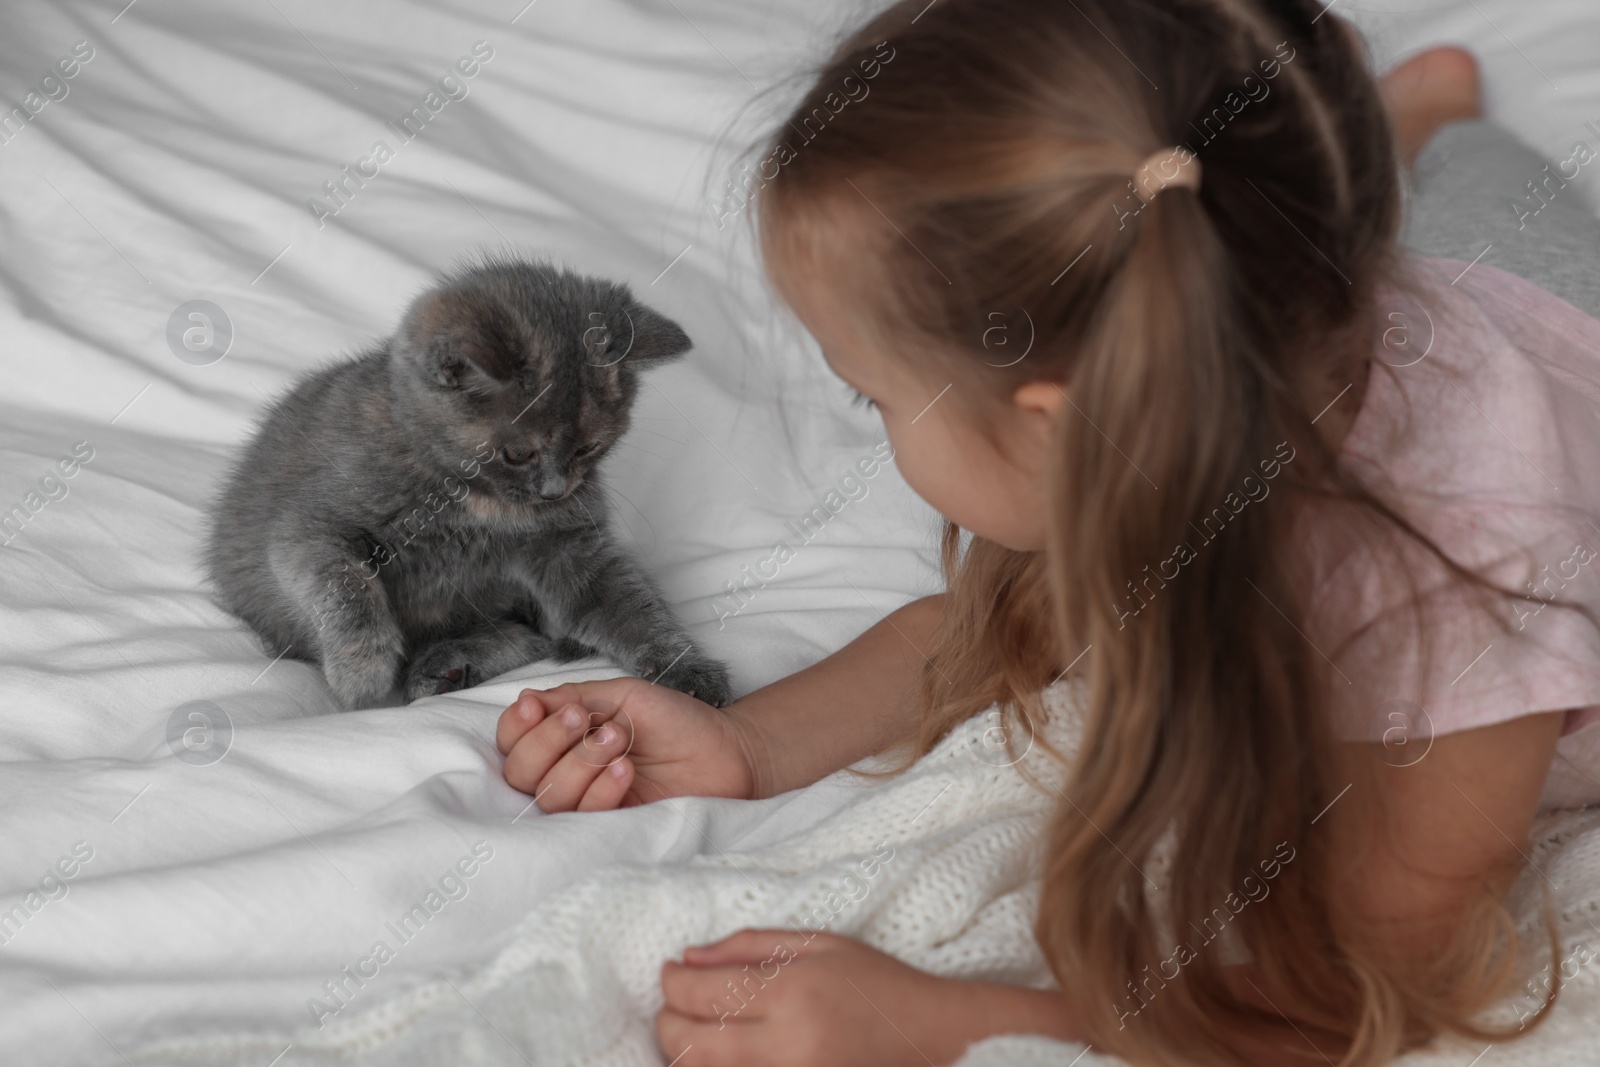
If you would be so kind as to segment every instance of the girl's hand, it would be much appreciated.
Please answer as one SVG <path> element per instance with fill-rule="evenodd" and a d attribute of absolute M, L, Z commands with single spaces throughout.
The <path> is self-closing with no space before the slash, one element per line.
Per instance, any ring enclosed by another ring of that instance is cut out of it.
<path fill-rule="evenodd" d="M 632 677 L 571 684 L 548 690 L 525 689 L 499 719 L 496 745 L 505 756 L 504 777 L 514 788 L 533 794 L 544 812 L 610 810 L 682 795 L 748 798 L 755 792 L 754 733 L 737 717 L 677 691 Z"/>
<path fill-rule="evenodd" d="M 807 934 L 781 930 L 745 930 L 710 946 L 686 948 L 683 963 L 669 961 L 663 966 L 661 983 L 666 1004 L 656 1018 L 657 1035 L 667 1060 L 681 1067 L 772 1067 L 826 1064 L 830 1067 L 924 1067 L 952 1062 L 985 1031 L 981 999 L 973 995 L 979 984 L 932 976 L 855 940 L 829 934 Z"/>

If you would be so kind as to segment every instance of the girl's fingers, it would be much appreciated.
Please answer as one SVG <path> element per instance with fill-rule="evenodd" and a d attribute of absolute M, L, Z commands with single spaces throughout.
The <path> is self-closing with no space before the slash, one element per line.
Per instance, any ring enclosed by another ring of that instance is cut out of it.
<path fill-rule="evenodd" d="M 691 1018 L 664 1008 L 656 1017 L 656 1029 L 658 1040 L 669 1062 L 677 1067 L 745 1067 L 761 1059 L 758 1039 L 764 1034 L 771 1040 L 769 1030 L 731 1019 L 724 1023 Z"/>
<path fill-rule="evenodd" d="M 575 683 L 566 683 L 541 693 L 548 707 L 561 707 L 568 703 L 576 703 L 609 714 L 626 701 L 628 695 L 646 684 L 633 677 L 618 677 L 608 679 Z"/>
<path fill-rule="evenodd" d="M 575 683 L 564 683 L 551 689 L 541 690 L 534 690 L 549 707 L 556 708 L 575 703 L 580 704 L 584 703 L 583 685 Z"/>
<path fill-rule="evenodd" d="M 590 713 L 580 705 L 568 704 L 557 708 L 528 730 L 514 743 L 506 757 L 504 776 L 509 785 L 526 792 L 538 794 L 542 788 L 541 783 L 567 752 L 581 740 L 590 727 Z"/>
<path fill-rule="evenodd" d="M 762 1016 L 760 991 L 778 974 L 776 960 L 769 964 L 764 974 L 758 974 L 757 966 L 695 967 L 668 960 L 661 969 L 661 987 L 666 1008 L 691 1019 L 727 1023 L 736 1019 L 746 1022 L 754 1021 Z"/>
<path fill-rule="evenodd" d="M 546 717 L 550 708 L 558 705 L 548 705 L 543 702 L 550 695 L 531 688 L 524 688 L 514 702 L 505 709 L 497 723 L 497 746 L 502 755 L 509 754 L 516 742 Z"/>
<path fill-rule="evenodd" d="M 619 756 L 615 761 L 608 763 L 584 794 L 577 806 L 577 811 L 598 811 L 611 810 L 620 807 L 634 779 L 634 771 L 631 761 Z"/>
<path fill-rule="evenodd" d="M 621 709 L 629 693 L 636 690 L 641 684 L 638 679 L 624 677 L 591 682 L 567 683 L 548 690 L 524 688 L 514 702 L 505 709 L 497 723 L 497 747 L 502 754 L 508 755 L 520 739 L 555 711 L 572 704 L 583 706 L 590 712 L 590 724 L 594 725 L 611 718 Z"/>
<path fill-rule="evenodd" d="M 552 813 L 575 810 L 598 778 L 608 772 L 608 767 L 626 755 L 627 745 L 624 733 L 615 723 L 605 722 L 591 730 L 587 727 L 594 714 L 573 706 L 560 711 L 562 734 L 551 734 L 553 745 L 565 741 L 566 749 L 537 784 L 536 792 L 541 810 Z M 568 713 L 571 709 L 579 712 L 580 724 L 576 725 Z"/>
<path fill-rule="evenodd" d="M 745 929 L 709 945 L 685 947 L 684 963 L 691 967 L 700 968 L 760 962 L 776 957 L 794 957 L 822 947 L 826 934 L 798 934 L 794 931 L 785 929 Z"/>

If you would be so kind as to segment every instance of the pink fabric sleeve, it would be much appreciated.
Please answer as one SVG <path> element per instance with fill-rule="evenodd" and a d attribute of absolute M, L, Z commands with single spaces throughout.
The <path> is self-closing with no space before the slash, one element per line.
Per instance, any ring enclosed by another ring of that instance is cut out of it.
<path fill-rule="evenodd" d="M 1393 739 L 1396 730 L 1439 735 L 1547 711 L 1567 711 L 1568 734 L 1600 720 L 1600 627 L 1566 601 L 1600 616 L 1600 435 L 1600 324 L 1536 286 L 1479 264 L 1452 287 L 1464 264 L 1423 260 L 1418 269 L 1432 291 L 1418 321 L 1429 325 L 1427 358 L 1397 360 L 1391 352 L 1377 365 L 1343 452 L 1344 462 L 1456 561 L 1528 596 L 1527 601 L 1481 600 L 1421 547 L 1395 535 L 1376 545 L 1327 515 L 1311 515 L 1302 531 L 1316 579 L 1307 620 L 1308 636 L 1331 666 L 1337 731 L 1345 739 Z"/>

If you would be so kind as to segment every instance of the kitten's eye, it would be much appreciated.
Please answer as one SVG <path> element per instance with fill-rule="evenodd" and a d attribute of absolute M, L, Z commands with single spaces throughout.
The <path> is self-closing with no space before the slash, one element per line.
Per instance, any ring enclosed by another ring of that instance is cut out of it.
<path fill-rule="evenodd" d="M 506 446 L 501 452 L 501 457 L 510 466 L 523 466 L 532 462 L 537 456 L 537 452 L 532 446 L 524 445 Z"/>
<path fill-rule="evenodd" d="M 877 406 L 875 401 L 853 388 L 849 388 L 852 406 L 860 406 L 875 410 Z"/>
<path fill-rule="evenodd" d="M 574 457 L 581 457 L 589 455 L 597 451 L 600 446 L 598 442 L 589 442 L 578 447 L 573 453 Z"/>

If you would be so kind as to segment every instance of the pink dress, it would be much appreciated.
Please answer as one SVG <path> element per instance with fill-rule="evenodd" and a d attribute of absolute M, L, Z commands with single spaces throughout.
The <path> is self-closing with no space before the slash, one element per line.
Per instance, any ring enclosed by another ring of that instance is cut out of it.
<path fill-rule="evenodd" d="M 1564 729 L 1541 796 L 1544 808 L 1600 803 L 1600 628 L 1562 601 L 1588 607 L 1600 622 L 1600 323 L 1530 282 L 1481 264 L 1420 258 L 1409 261 L 1428 294 L 1420 301 L 1393 291 L 1379 295 L 1389 324 L 1355 422 L 1341 449 L 1349 468 L 1457 561 L 1530 598 L 1485 609 L 1426 551 L 1394 535 L 1376 545 L 1310 513 L 1297 536 L 1309 555 L 1315 584 L 1305 623 L 1306 636 L 1331 666 L 1337 731 L 1345 738 L 1384 741 L 1390 761 L 1403 764 L 1424 759 L 1432 737 L 1542 712 L 1565 712 Z M 1423 605 L 1421 634 L 1409 605 L 1415 592 Z"/>

